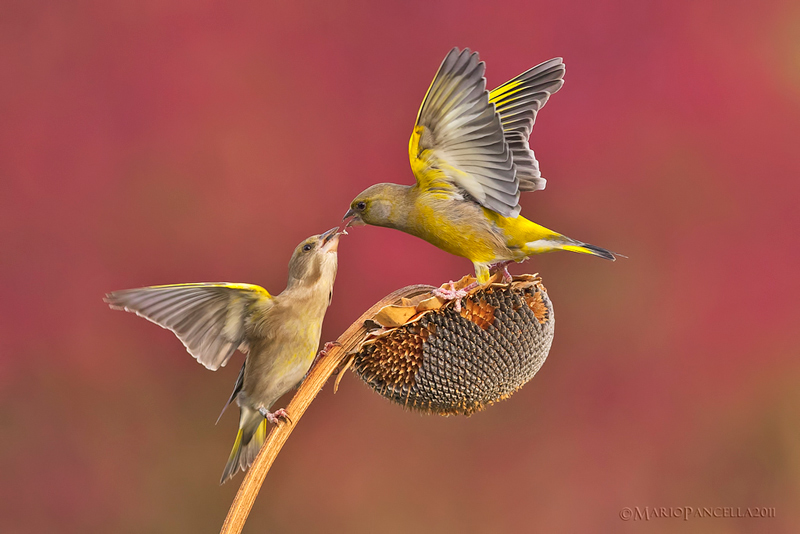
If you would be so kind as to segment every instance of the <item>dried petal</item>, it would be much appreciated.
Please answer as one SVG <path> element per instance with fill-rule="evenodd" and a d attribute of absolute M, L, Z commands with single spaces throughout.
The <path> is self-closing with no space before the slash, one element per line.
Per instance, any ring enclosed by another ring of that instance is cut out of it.
<path fill-rule="evenodd" d="M 391 305 L 383 308 L 375 315 L 374 320 L 385 327 L 395 327 L 403 325 L 417 313 L 416 307 L 412 306 Z"/>

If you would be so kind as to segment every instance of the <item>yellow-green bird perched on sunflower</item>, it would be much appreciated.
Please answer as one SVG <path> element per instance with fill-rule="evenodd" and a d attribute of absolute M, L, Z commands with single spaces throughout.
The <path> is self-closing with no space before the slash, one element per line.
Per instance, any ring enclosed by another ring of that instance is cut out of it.
<path fill-rule="evenodd" d="M 444 59 L 421 105 L 409 144 L 409 156 L 416 183 L 412 186 L 384 183 L 369 187 L 353 200 L 344 219 L 350 219 L 348 225 L 363 223 L 397 229 L 421 238 L 446 251 L 473 261 L 478 283 L 487 283 L 492 268 L 501 268 L 508 280 L 507 264 L 524 260 L 531 255 L 556 250 L 586 253 L 614 261 L 615 253 L 562 235 L 519 216 L 519 192 L 545 189 L 545 179 L 541 176 L 538 163 L 528 143 L 536 116 L 552 94 L 562 88 L 565 68 L 561 58 L 552 59 L 532 68 L 490 92 L 486 90 L 485 64 L 479 61 L 477 53 L 453 48 Z M 442 297 L 457 299 L 464 295 L 452 290 L 438 290 Z"/>
<path fill-rule="evenodd" d="M 235 400 L 240 407 L 239 430 L 220 482 L 224 482 L 251 465 L 265 440 L 268 424 L 290 416 L 282 409 L 270 412 L 271 406 L 285 393 L 297 385 L 307 373 L 317 354 L 323 319 L 330 302 L 337 269 L 338 227 L 323 234 L 310 237 L 296 247 L 289 264 L 289 276 L 286 289 L 278 295 L 272 296 L 263 287 L 247 284 L 215 283 L 197 283 L 156 286 L 112 292 L 105 298 L 112 308 L 133 312 L 175 333 L 194 357 L 208 369 L 215 370 L 225 365 L 237 348 L 247 355 L 232 393 L 223 410 Z"/>

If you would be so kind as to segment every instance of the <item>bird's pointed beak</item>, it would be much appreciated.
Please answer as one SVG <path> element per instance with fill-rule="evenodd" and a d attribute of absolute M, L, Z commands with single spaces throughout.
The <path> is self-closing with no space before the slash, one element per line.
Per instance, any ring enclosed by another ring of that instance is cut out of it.
<path fill-rule="evenodd" d="M 349 209 L 346 213 L 342 220 L 345 224 L 344 228 L 363 225 L 365 224 L 361 218 L 360 214 L 353 209 Z"/>
<path fill-rule="evenodd" d="M 321 249 L 325 252 L 336 252 L 338 248 L 339 235 L 344 232 L 339 232 L 340 228 L 337 226 L 327 231 L 320 236 L 320 240 L 322 243 Z"/>

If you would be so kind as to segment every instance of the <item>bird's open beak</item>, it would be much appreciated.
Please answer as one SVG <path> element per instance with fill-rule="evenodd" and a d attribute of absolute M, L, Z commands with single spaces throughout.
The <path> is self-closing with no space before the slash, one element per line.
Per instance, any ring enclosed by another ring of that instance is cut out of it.
<path fill-rule="evenodd" d="M 349 209 L 341 221 L 346 222 L 344 229 L 349 227 L 365 225 L 360 215 L 354 209 Z"/>
<path fill-rule="evenodd" d="M 338 248 L 339 235 L 343 232 L 339 232 L 339 227 L 337 226 L 323 233 L 320 237 L 322 244 L 321 250 L 324 252 L 336 252 Z"/>

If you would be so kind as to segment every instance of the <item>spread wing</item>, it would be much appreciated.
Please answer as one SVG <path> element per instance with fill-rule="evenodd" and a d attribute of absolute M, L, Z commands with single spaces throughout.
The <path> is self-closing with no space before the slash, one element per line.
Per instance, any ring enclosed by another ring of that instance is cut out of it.
<path fill-rule="evenodd" d="M 532 191 L 544 189 L 547 181 L 541 176 L 538 163 L 533 152 L 529 147 L 529 139 L 538 112 L 545 104 L 551 95 L 559 90 L 564 83 L 565 66 L 561 58 L 554 58 L 532 68 L 490 92 L 488 101 L 494 104 L 500 117 L 505 137 L 512 154 L 520 191 Z"/>
<path fill-rule="evenodd" d="M 455 48 L 448 53 L 441 65 L 423 101 L 409 145 L 409 153 L 412 169 L 419 185 L 422 189 L 452 191 L 455 187 L 464 190 L 480 204 L 505 216 L 517 217 L 519 210 L 519 185 L 511 151 L 506 140 L 500 117 L 490 101 L 484 76 L 485 64 L 477 59 L 479 54 Z"/>
<path fill-rule="evenodd" d="M 112 292 L 107 295 L 105 300 L 113 308 L 132 312 L 172 331 L 183 342 L 189 353 L 208 369 L 215 370 L 224 365 L 237 348 L 247 352 L 246 321 L 256 311 L 264 312 L 272 306 L 273 298 L 263 287 L 247 284 L 213 283 L 194 283 L 149 287 Z"/>

